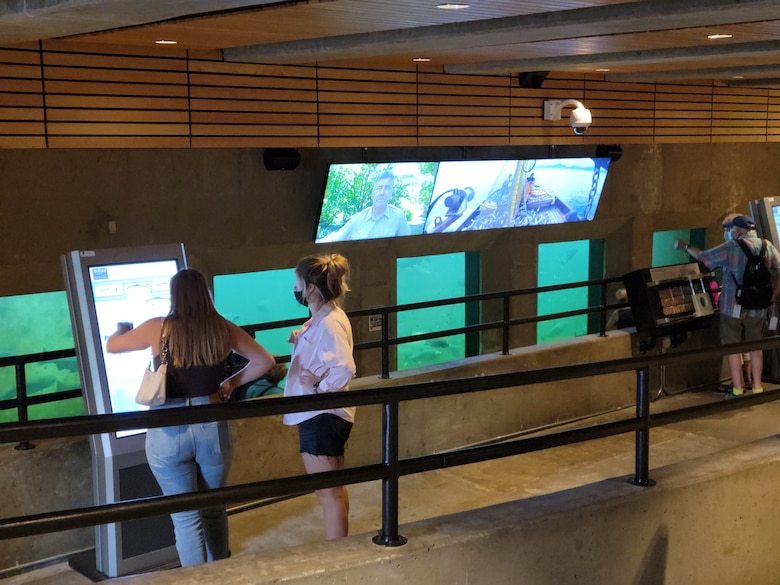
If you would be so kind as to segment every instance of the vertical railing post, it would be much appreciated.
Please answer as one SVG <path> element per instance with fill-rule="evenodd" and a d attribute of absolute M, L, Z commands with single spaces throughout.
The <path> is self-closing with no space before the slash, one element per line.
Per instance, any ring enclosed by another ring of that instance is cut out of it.
<path fill-rule="evenodd" d="M 383 479 L 382 508 L 382 528 L 372 540 L 375 544 L 390 547 L 402 546 L 407 543 L 407 539 L 398 534 L 398 487 L 399 477 L 398 473 L 399 429 L 399 404 L 396 400 L 384 404 L 383 433 L 383 449 L 384 463 L 387 469 L 387 476 Z"/>
<path fill-rule="evenodd" d="M 25 363 L 16 363 L 15 365 L 18 421 L 21 423 L 29 421 L 28 410 L 28 406 L 26 388 L 26 384 Z M 35 447 L 30 441 L 21 441 L 13 448 L 18 451 L 31 449 Z"/>
<path fill-rule="evenodd" d="M 381 313 L 382 320 L 381 325 L 381 372 L 380 379 L 389 379 L 389 326 L 388 311 L 384 308 Z"/>
<path fill-rule="evenodd" d="M 502 341 L 502 355 L 509 355 L 509 326 L 510 312 L 509 308 L 510 298 L 507 293 L 503 298 L 503 318 Z"/>
<path fill-rule="evenodd" d="M 606 283 L 602 282 L 600 292 L 601 299 L 600 300 L 601 307 L 599 323 L 599 336 L 604 337 L 606 336 L 606 327 L 607 317 L 606 313 L 607 297 L 607 287 Z"/>
<path fill-rule="evenodd" d="M 649 381 L 649 368 L 645 367 L 637 370 L 637 381 L 636 414 L 637 418 L 643 422 L 643 427 L 636 432 L 636 443 L 635 476 L 630 481 L 632 484 L 646 487 L 655 485 L 655 481 L 649 478 L 649 460 L 650 404 Z"/>

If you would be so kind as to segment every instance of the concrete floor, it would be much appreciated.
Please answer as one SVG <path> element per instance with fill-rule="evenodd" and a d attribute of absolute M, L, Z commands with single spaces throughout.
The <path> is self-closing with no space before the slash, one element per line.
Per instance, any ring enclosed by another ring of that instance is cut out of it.
<path fill-rule="evenodd" d="M 404 533 L 404 524 L 424 519 L 558 491 L 610 478 L 631 477 L 634 471 L 634 435 L 629 434 L 509 458 L 405 477 L 400 481 L 400 534 Z M 780 418 L 780 400 L 736 411 L 651 430 L 650 469 L 655 469 L 682 461 L 715 454 L 721 451 L 776 435 Z M 300 497 L 231 516 L 231 547 L 234 556 L 254 554 L 323 541 L 320 513 L 314 494 Z M 370 539 L 381 525 L 381 486 L 378 481 L 350 487 L 350 534 Z M 67 562 L 57 564 L 1 579 L 0 585 L 84 585 L 92 581 L 68 568 Z M 653 413 L 724 399 L 716 388 L 661 397 L 651 405 Z M 553 430 L 633 417 L 633 408 L 557 427 Z M 767 384 L 768 392 L 778 387 Z"/>

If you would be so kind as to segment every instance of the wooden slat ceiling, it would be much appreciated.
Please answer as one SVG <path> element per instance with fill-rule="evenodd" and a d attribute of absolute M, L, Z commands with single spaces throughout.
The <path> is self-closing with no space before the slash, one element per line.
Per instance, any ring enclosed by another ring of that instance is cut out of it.
<path fill-rule="evenodd" d="M 122 47 L 151 48 L 158 39 L 177 40 L 173 50 L 221 50 L 225 60 L 277 63 L 318 63 L 322 65 L 380 69 L 414 69 L 414 58 L 430 58 L 428 66 L 452 73 L 518 73 L 534 71 L 563 71 L 594 72 L 600 68 L 608 80 L 655 81 L 669 78 L 670 71 L 684 71 L 672 77 L 679 80 L 759 78 L 758 85 L 770 86 L 780 74 L 780 2 L 773 0 L 649 0 L 637 3 L 609 0 L 470 0 L 470 7 L 452 11 L 438 8 L 436 0 L 312 0 L 274 3 L 258 2 L 248 7 L 232 1 L 227 8 L 204 15 L 186 13 L 157 22 L 127 26 L 133 20 L 127 7 L 115 26 L 105 21 L 82 34 L 72 35 L 72 28 L 65 28 L 67 43 Z M 612 27 L 610 17 L 589 21 L 586 17 L 592 9 L 606 10 L 605 14 L 648 14 L 646 31 L 620 17 Z M 474 34 L 474 26 L 491 18 L 498 32 L 503 22 L 511 23 L 510 35 Z M 696 47 L 697 57 L 669 53 L 669 49 Z M 25 40 L 57 38 L 48 22 L 43 34 Z M 755 69 L 757 65 L 778 65 L 778 72 Z M 0 13 L 0 45 L 3 39 L 2 28 L 7 15 Z M 722 40 L 708 40 L 710 34 L 732 35 Z M 701 47 L 715 48 L 719 53 L 707 56 Z M 539 59 L 560 57 L 551 67 Z M 272 57 L 266 51 L 284 42 Z M 740 48 L 740 53 L 731 54 L 722 47 Z M 157 5 L 186 3 L 158 0 Z M 28 23 L 34 36 L 35 15 Z M 594 57 L 583 62 L 583 54 Z"/>

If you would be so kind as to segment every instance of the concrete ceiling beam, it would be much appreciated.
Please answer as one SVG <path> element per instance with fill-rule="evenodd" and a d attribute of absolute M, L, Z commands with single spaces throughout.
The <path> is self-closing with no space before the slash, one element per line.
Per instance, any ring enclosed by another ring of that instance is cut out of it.
<path fill-rule="evenodd" d="M 63 0 L 0 0 L 0 45 L 7 45 L 153 23 L 185 16 L 209 14 L 279 2 L 272 0 Z"/>
<path fill-rule="evenodd" d="M 668 81 L 708 79 L 728 79 L 736 76 L 750 78 L 776 75 L 780 75 L 780 64 L 763 65 L 732 67 L 683 69 L 652 72 L 646 72 L 604 75 L 607 81 L 622 82 L 650 83 Z"/>
<path fill-rule="evenodd" d="M 648 0 L 641 2 L 632 2 L 508 17 L 411 28 L 282 42 L 227 49 L 223 53 L 224 59 L 230 61 L 272 63 L 304 63 L 397 54 L 442 51 L 467 47 L 485 47 L 582 37 L 689 28 L 758 21 L 780 19 L 780 2 L 772 0 Z"/>
<path fill-rule="evenodd" d="M 740 87 L 759 88 L 780 87 L 780 77 L 773 77 L 771 78 L 739 79 L 733 79 L 728 82 L 728 87 Z"/>
<path fill-rule="evenodd" d="M 444 67 L 445 72 L 455 74 L 482 74 L 491 75 L 518 72 L 551 71 L 567 71 L 587 69 L 606 68 L 622 65 L 671 64 L 695 60 L 740 57 L 775 56 L 780 54 L 780 41 L 760 41 L 754 42 L 694 46 L 660 49 L 551 57 L 456 64 L 449 64 Z"/>

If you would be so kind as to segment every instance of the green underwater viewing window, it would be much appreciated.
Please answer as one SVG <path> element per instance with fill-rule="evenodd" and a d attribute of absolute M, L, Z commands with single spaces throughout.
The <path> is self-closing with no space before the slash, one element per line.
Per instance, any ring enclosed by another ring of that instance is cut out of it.
<path fill-rule="evenodd" d="M 597 251 L 603 246 L 587 240 L 541 244 L 538 248 L 538 269 L 537 282 L 539 287 L 558 285 L 586 281 L 592 278 L 599 278 L 594 273 L 603 273 L 603 254 L 599 263 Z M 537 315 L 541 316 L 589 307 L 589 287 L 583 287 L 540 293 L 537 298 Z M 589 332 L 589 323 L 588 314 L 537 322 L 537 344 L 584 335 Z"/>
<path fill-rule="evenodd" d="M 284 320 L 309 317 L 308 310 L 297 303 L 293 295 L 294 279 L 294 268 L 215 276 L 213 283 L 216 308 L 224 317 L 240 326 L 260 324 Z M 256 340 L 274 355 L 289 355 L 292 347 L 287 341 L 292 330 L 299 327 L 283 328 L 257 332 Z"/>
<path fill-rule="evenodd" d="M 674 248 L 674 242 L 678 239 L 682 239 L 694 246 L 701 249 L 705 248 L 705 231 L 702 227 L 701 228 L 686 229 L 663 231 L 653 233 L 652 253 L 652 267 L 656 267 L 690 263 L 695 262 L 688 253 L 683 250 L 678 250 Z"/>
<path fill-rule="evenodd" d="M 467 295 L 466 276 L 467 253 L 454 253 L 397 259 L 397 305 L 458 297 Z M 397 345 L 397 371 L 452 361 L 465 357 L 466 335 L 461 334 L 407 343 Z M 466 310 L 465 303 L 400 312 L 397 316 L 397 336 L 401 337 L 463 327 L 466 323 Z"/>
<path fill-rule="evenodd" d="M 12 367 L 2 367 L 0 370 L 0 400 L 6 400 L 16 398 L 15 385 L 15 369 Z M 0 423 L 13 422 L 18 422 L 17 410 L 14 408 L 9 409 L 4 409 L 0 410 Z"/>
<path fill-rule="evenodd" d="M 66 293 L 62 291 L 0 297 L 0 358 L 75 348 Z M 76 357 L 27 364 L 25 372 L 28 395 L 35 396 L 55 393 L 59 391 L 79 389 L 80 379 Z M 81 415 L 85 413 L 84 400 L 80 398 L 31 407 L 30 416 L 35 411 L 38 418 L 51 418 Z M 0 400 L 16 399 L 16 376 L 14 367 L 0 368 Z M 0 411 L 0 422 L 17 421 L 16 408 Z"/>

